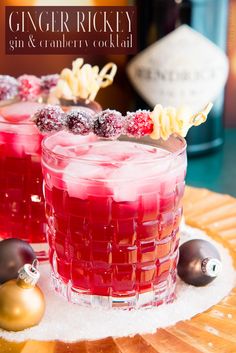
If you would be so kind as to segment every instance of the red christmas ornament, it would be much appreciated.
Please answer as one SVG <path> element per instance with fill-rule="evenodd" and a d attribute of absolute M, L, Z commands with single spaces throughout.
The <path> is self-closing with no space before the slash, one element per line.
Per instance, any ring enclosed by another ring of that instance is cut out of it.
<path fill-rule="evenodd" d="M 194 239 L 184 243 L 180 247 L 179 259 L 178 268 L 178 274 L 181 279 L 185 282 L 192 285 L 197 286 L 204 286 L 208 284 L 214 280 L 218 276 L 221 271 L 222 267 L 220 256 L 216 248 L 209 242 L 205 240 L 199 239 Z"/>
<path fill-rule="evenodd" d="M 0 284 L 4 283 L 9 280 L 17 278 L 19 269 L 26 263 L 31 263 L 37 258 L 31 246 L 26 242 L 22 240 L 14 238 L 10 238 L 12 239 L 7 239 L 0 242 Z"/>

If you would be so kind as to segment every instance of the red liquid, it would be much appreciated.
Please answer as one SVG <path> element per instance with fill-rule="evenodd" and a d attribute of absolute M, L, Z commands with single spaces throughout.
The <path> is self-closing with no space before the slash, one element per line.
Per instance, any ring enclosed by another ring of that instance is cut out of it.
<path fill-rule="evenodd" d="M 49 227 L 48 232 L 48 237 L 50 249 L 50 260 L 56 279 L 55 288 L 68 297 L 70 301 L 81 302 L 74 298 L 72 293 L 112 297 L 114 307 L 116 302 L 125 297 L 135 298 L 138 294 L 153 292 L 153 299 L 147 304 L 156 305 L 173 300 L 176 277 L 176 266 L 178 258 L 178 250 L 179 240 L 178 231 L 182 213 L 181 201 L 184 190 L 184 181 L 185 167 L 183 158 L 183 166 L 170 177 L 166 172 L 166 180 L 162 176 L 162 184 L 156 185 L 147 180 L 141 180 L 141 190 L 135 195 L 127 191 L 127 201 L 125 201 L 124 183 L 129 187 L 130 181 L 122 181 L 121 189 L 116 190 L 112 182 L 104 180 L 96 180 L 90 175 L 90 180 L 85 174 L 85 166 L 81 170 L 84 179 L 81 179 L 79 167 L 72 173 L 73 167 L 65 167 L 64 162 L 60 170 L 60 162 L 51 161 L 49 169 L 44 162 L 43 167 L 46 184 L 45 189 L 47 214 Z M 114 163 L 106 163 L 103 168 L 112 170 Z M 70 172 L 74 178 L 72 182 L 66 174 Z M 45 154 L 44 161 L 49 161 Z M 67 294 L 63 293 L 67 286 Z M 90 172 L 89 168 L 86 173 Z"/>
<path fill-rule="evenodd" d="M 42 244 L 46 242 L 45 234 L 46 232 L 46 223 L 44 207 L 44 200 L 42 188 L 41 153 L 41 143 L 42 137 L 33 124 L 27 121 L 32 112 L 40 106 L 34 103 L 18 103 L 18 104 L 6 107 L 0 109 L 0 140 L 0 237 L 5 238 L 17 237 L 31 243 L 35 244 L 35 249 L 39 258 L 43 259 L 47 256 Z"/>
<path fill-rule="evenodd" d="M 167 201 L 159 200 L 166 212 L 162 213 L 158 210 L 156 202 L 146 207 L 142 196 L 138 202 L 116 202 L 107 197 L 89 197 L 87 201 L 69 197 L 67 192 L 53 187 L 52 191 L 47 190 L 47 195 L 49 214 L 52 209 L 49 199 L 53 200 L 54 208 L 54 231 L 48 231 L 49 241 L 52 248 L 51 255 L 56 251 L 57 271 L 66 283 L 71 280 L 72 284 L 91 294 L 102 295 L 131 295 L 136 291 L 141 292 L 151 290 L 154 285 L 166 280 L 170 272 L 176 275 L 177 250 L 179 241 L 178 228 L 182 212 L 179 204 L 174 195 Z M 183 185 L 180 185 L 181 191 L 181 195 L 183 191 Z"/>

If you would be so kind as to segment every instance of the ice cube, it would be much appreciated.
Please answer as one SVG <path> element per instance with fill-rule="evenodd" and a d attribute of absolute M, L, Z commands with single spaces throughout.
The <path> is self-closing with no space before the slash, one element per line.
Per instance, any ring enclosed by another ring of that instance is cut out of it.
<path fill-rule="evenodd" d="M 78 161 L 73 161 L 68 164 L 63 173 L 63 180 L 66 184 L 69 195 L 73 197 L 77 197 L 81 199 L 86 199 L 91 192 L 94 194 L 97 191 L 99 195 L 99 187 L 103 186 L 104 184 L 102 180 L 105 178 L 105 174 L 104 169 L 102 166 L 87 163 L 83 163 Z"/>
<path fill-rule="evenodd" d="M 142 177 L 140 174 L 141 169 L 135 165 L 126 161 L 125 164 L 121 165 L 114 169 L 110 176 L 110 179 L 108 180 L 108 184 L 112 191 L 114 200 L 118 202 L 127 201 L 133 201 L 137 200 L 140 190 L 142 186 Z"/>
<path fill-rule="evenodd" d="M 53 153 L 54 153 L 67 157 L 75 157 L 76 155 L 75 150 L 74 152 L 74 147 L 57 145 L 52 149 Z"/>
<path fill-rule="evenodd" d="M 159 192 L 161 185 L 161 181 L 165 180 L 168 171 L 170 167 L 170 161 L 164 160 L 161 162 L 158 160 L 150 160 L 150 164 L 148 161 L 143 162 L 143 154 L 142 157 L 142 161 L 139 162 L 139 156 L 135 155 L 129 160 L 122 164 L 118 165 L 116 169 L 114 169 L 109 181 L 108 180 L 109 186 L 113 192 L 115 201 L 133 201 L 137 200 L 140 195 L 152 192 Z"/>
<path fill-rule="evenodd" d="M 25 153 L 23 154 L 28 154 L 33 155 L 31 154 L 36 154 L 40 153 L 41 146 L 41 142 L 42 138 L 39 134 L 28 135 L 22 134 L 17 134 L 15 135 L 14 144 L 14 148 L 18 154 L 23 152 Z"/>

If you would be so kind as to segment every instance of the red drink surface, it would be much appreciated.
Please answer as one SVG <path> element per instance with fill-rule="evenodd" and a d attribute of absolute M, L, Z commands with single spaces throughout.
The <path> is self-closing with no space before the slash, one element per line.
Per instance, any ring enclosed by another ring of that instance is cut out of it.
<path fill-rule="evenodd" d="M 55 286 L 57 290 L 68 297 L 71 301 L 89 305 L 94 304 L 92 297 L 113 298 L 104 306 L 123 306 L 136 307 L 140 294 L 151 293 L 152 298 L 138 304 L 140 306 L 148 304 L 156 305 L 173 300 L 176 277 L 176 266 L 178 258 L 178 248 L 179 240 L 178 231 L 182 213 L 181 199 L 183 195 L 186 160 L 185 151 L 177 155 L 163 149 L 132 142 L 110 141 L 99 141 L 78 146 L 75 136 L 65 133 L 59 133 L 45 140 L 42 160 L 45 183 L 46 206 L 48 222 L 48 237 L 50 249 L 50 261 L 52 266 Z"/>

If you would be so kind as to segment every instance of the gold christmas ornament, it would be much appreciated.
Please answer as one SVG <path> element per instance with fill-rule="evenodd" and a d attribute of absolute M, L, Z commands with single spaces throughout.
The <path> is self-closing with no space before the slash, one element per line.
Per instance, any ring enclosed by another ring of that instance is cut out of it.
<path fill-rule="evenodd" d="M 0 286 L 0 328 L 10 331 L 19 331 L 37 325 L 42 319 L 45 309 L 45 302 L 43 294 L 39 287 L 36 284 L 40 276 L 40 274 L 37 268 L 37 260 L 34 260 L 33 264 L 26 264 L 20 269 L 18 278 L 9 281 Z"/>

